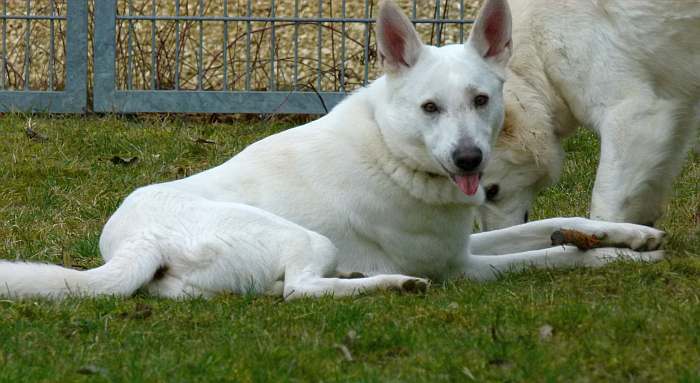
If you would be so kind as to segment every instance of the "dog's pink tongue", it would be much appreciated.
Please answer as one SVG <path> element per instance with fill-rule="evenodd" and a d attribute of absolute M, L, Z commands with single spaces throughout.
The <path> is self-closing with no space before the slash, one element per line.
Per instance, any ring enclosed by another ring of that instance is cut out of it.
<path fill-rule="evenodd" d="M 460 176 L 462 175 L 455 176 L 455 181 L 460 190 L 465 194 L 470 196 L 476 194 L 479 186 L 479 174 L 470 174 L 472 175 Z"/>

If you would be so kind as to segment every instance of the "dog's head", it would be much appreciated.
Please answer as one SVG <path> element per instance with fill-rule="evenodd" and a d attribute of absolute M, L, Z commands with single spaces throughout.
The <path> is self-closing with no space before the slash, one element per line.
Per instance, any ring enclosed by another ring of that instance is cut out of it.
<path fill-rule="evenodd" d="M 491 147 L 500 130 L 504 116 L 502 90 L 506 65 L 511 53 L 511 22 L 509 6 L 505 0 L 486 0 L 472 29 L 467 44 L 439 47 L 427 46 L 422 43 L 411 22 L 391 0 L 381 3 L 377 24 L 377 38 L 378 50 L 386 73 L 384 90 L 374 112 L 391 152 L 416 169 L 450 177 L 464 194 L 475 197 L 479 189 L 479 176 L 491 154 Z"/>
<path fill-rule="evenodd" d="M 538 94 L 530 91 L 529 86 L 515 73 L 509 72 L 507 81 L 504 87 L 504 103 L 506 111 L 504 124 L 492 152 L 492 157 L 484 171 L 481 182 L 485 190 L 486 202 L 480 207 L 480 225 L 482 230 L 494 230 L 528 222 L 528 213 L 538 192 L 556 181 L 561 173 L 564 158 L 564 154 L 559 136 L 554 132 L 548 110 L 544 106 L 544 102 Z"/>

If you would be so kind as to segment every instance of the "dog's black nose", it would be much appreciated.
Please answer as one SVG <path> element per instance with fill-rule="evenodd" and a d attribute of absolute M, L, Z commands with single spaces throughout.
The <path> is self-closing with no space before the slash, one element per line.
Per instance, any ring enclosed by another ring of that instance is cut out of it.
<path fill-rule="evenodd" d="M 465 147 L 460 147 L 453 152 L 453 160 L 456 166 L 461 170 L 468 172 L 476 170 L 482 162 L 483 156 L 482 151 L 478 147 L 474 146 L 467 146 Z"/>

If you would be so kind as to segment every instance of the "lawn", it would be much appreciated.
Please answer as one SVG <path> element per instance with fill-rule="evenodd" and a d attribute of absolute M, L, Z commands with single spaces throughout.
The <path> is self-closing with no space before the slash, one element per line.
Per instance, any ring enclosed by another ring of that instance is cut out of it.
<path fill-rule="evenodd" d="M 656 264 L 617 263 L 603 269 L 562 271 L 531 270 L 482 284 L 462 280 L 434 286 L 424 295 L 381 293 L 354 298 L 306 300 L 285 303 L 276 298 L 224 295 L 208 300 L 173 301 L 140 295 L 130 298 L 71 299 L 61 302 L 0 300 L 0 382 L 41 381 L 161 381 L 165 382 L 224 381 L 671 381 L 700 382 L 700 157 L 691 156 L 675 186 L 668 213 L 660 226 L 669 232 L 668 259 Z M 32 119 L 32 127 L 39 135 L 29 139 L 25 131 L 29 116 L 6 114 L 0 117 L 0 258 L 61 263 L 84 269 L 101 264 L 97 243 L 102 225 L 130 190 L 142 185 L 176 178 L 219 164 L 253 141 L 291 126 L 291 122 L 182 120 L 177 118 L 60 117 Z M 567 142 L 569 158 L 562 182 L 539 197 L 532 217 L 586 215 L 597 155 L 597 143 L 592 135 L 582 132 Z"/>

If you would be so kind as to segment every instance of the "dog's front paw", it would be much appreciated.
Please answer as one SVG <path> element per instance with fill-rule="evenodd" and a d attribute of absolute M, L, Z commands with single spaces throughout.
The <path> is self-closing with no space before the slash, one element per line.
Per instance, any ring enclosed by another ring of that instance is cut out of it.
<path fill-rule="evenodd" d="M 646 226 L 627 223 L 619 223 L 591 220 L 587 220 L 583 222 L 575 222 L 568 227 L 562 227 L 562 232 L 570 231 L 584 233 L 584 236 L 577 236 L 586 239 L 586 244 L 593 243 L 593 245 L 583 248 L 585 250 L 596 247 L 612 247 L 629 248 L 639 251 L 650 251 L 657 250 L 662 244 L 665 232 Z M 555 236 L 559 232 L 555 232 L 552 237 L 552 241 L 553 245 L 557 245 Z M 566 244 L 573 244 L 581 248 L 578 244 L 570 241 L 565 241 Z"/>
<path fill-rule="evenodd" d="M 659 249 L 665 236 L 665 232 L 647 226 L 625 223 L 611 223 L 609 228 L 604 228 L 602 232 L 595 234 L 600 238 L 603 245 L 613 247 L 628 247 L 634 250 L 641 251 L 651 251 Z"/>

